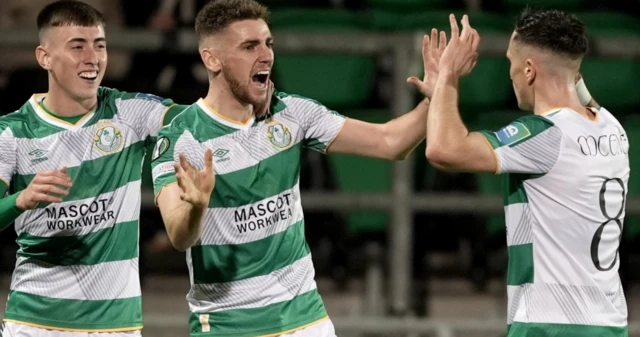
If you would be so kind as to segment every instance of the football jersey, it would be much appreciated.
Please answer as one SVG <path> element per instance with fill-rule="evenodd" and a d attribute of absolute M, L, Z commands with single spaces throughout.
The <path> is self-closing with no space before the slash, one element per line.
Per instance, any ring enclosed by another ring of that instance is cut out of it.
<path fill-rule="evenodd" d="M 102 87 L 98 89 L 98 102 L 95 108 L 74 124 L 45 111 L 41 102 L 47 95 L 34 95 L 18 111 L 0 117 L 0 179 L 9 186 L 12 193 L 25 189 L 38 172 L 67 167 L 73 184 L 62 203 L 41 203 L 34 209 L 23 212 L 14 222 L 19 247 L 4 318 L 8 321 L 51 329 L 77 331 L 121 331 L 141 329 L 142 315 L 138 260 L 141 167 L 148 143 L 154 141 L 165 117 L 175 115 L 179 106 L 152 95 L 122 92 Z"/>
<path fill-rule="evenodd" d="M 482 131 L 494 151 L 498 165 L 496 172 L 504 175 L 504 199 L 509 260 L 507 280 L 509 336 L 627 336 L 627 307 L 618 272 L 619 263 L 618 252 L 625 214 L 625 202 L 630 171 L 628 158 L 629 144 L 625 130 L 612 114 L 605 109 L 593 110 L 596 114 L 595 120 L 589 120 L 570 109 L 562 108 L 541 116 L 529 115 L 518 119 L 496 132 Z"/>
<path fill-rule="evenodd" d="M 244 123 L 232 122 L 208 106 L 202 99 L 176 117 L 171 124 L 161 130 L 152 162 L 152 170 L 156 195 L 162 192 L 163 187 L 176 181 L 174 166 L 180 153 L 184 153 L 191 164 L 197 169 L 203 169 L 205 149 L 212 149 L 214 161 L 215 184 L 205 216 L 202 235 L 195 245 L 187 250 L 186 258 L 190 276 L 191 288 L 187 296 L 190 312 L 190 329 L 192 336 L 239 337 L 279 334 L 313 324 L 327 318 L 327 312 L 316 288 L 315 273 L 309 248 L 305 239 L 304 218 L 300 197 L 299 181 L 302 147 L 324 152 L 343 126 L 345 118 L 312 100 L 283 93 L 278 93 L 272 97 L 271 116 L 262 120 L 252 118 Z"/>

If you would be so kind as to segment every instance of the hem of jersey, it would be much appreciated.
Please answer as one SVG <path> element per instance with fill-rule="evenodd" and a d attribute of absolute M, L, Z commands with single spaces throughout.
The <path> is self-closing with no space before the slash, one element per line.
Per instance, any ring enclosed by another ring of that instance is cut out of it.
<path fill-rule="evenodd" d="M 30 322 L 30 318 L 22 317 L 19 315 L 10 315 L 18 319 L 14 319 L 6 318 L 2 321 L 38 328 L 43 329 L 60 331 L 69 332 L 78 332 L 97 333 L 120 332 L 136 331 L 144 329 L 142 324 L 133 325 L 129 327 L 119 328 L 72 328 L 55 325 L 41 324 Z M 50 321 L 41 319 L 39 321 L 49 323 L 64 323 L 66 322 Z"/>
<path fill-rule="evenodd" d="M 325 146 L 323 151 L 321 152 L 325 154 L 328 153 L 330 147 L 338 137 L 339 135 L 342 131 L 349 117 L 344 117 L 343 123 L 333 139 L 329 141 L 329 143 Z"/>
<path fill-rule="evenodd" d="M 318 316 L 318 313 L 311 315 L 306 316 L 302 319 L 294 323 L 289 324 L 285 326 L 296 326 L 296 327 L 287 329 L 272 333 L 266 334 L 262 334 L 261 335 L 259 331 L 255 331 L 255 336 L 252 331 L 244 333 L 236 334 L 221 334 L 215 331 L 211 332 L 207 332 L 191 333 L 190 336 L 193 337 L 238 337 L 242 336 L 261 337 L 274 337 L 279 336 L 285 334 L 289 334 L 293 332 L 307 328 L 320 323 L 330 318 L 329 317 L 325 310 L 321 313 L 323 314 L 322 318 L 314 320 L 310 322 L 306 322 L 309 318 Z M 263 331 L 268 329 L 260 329 Z"/>

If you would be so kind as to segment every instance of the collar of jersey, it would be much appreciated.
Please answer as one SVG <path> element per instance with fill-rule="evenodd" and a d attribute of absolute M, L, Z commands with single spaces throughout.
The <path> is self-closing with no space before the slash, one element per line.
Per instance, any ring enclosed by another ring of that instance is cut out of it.
<path fill-rule="evenodd" d="M 206 114 L 217 122 L 226 126 L 236 129 L 248 129 L 252 127 L 254 123 L 256 117 L 252 116 L 244 123 L 235 121 L 225 117 L 212 108 L 208 106 L 208 105 L 201 97 L 197 102 L 198 105 Z"/>
<path fill-rule="evenodd" d="M 50 114 L 43 110 L 39 103 L 41 101 L 46 97 L 46 94 L 34 94 L 29 101 L 31 105 L 37 116 L 46 122 L 57 127 L 70 130 L 78 129 L 82 127 L 92 118 L 95 113 L 96 108 L 95 107 L 91 110 L 82 118 L 75 123 L 75 124 L 56 117 Z"/>

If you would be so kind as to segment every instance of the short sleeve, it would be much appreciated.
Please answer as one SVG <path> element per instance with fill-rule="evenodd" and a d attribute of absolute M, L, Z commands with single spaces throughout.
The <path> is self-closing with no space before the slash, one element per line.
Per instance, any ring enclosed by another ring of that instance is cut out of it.
<path fill-rule="evenodd" d="M 559 157 L 562 144 L 562 131 L 550 120 L 541 116 L 531 115 L 517 119 L 495 132 L 487 130 L 480 131 L 494 151 L 498 162 L 497 173 L 517 173 L 544 174 L 551 170 Z"/>
<path fill-rule="evenodd" d="M 303 129 L 304 135 L 303 145 L 308 148 L 324 153 L 329 146 L 336 138 L 343 126 L 346 119 L 344 116 L 328 108 L 316 101 L 307 98 L 295 96 L 287 96 L 284 100 L 288 108 L 298 121 Z"/>
<path fill-rule="evenodd" d="M 8 126 L 0 124 L 0 180 L 8 186 L 10 185 L 12 176 L 15 174 L 17 160 L 16 156 L 17 148 L 16 142 L 12 130 Z"/>
<path fill-rule="evenodd" d="M 175 116 L 188 106 L 175 104 L 172 99 L 166 99 L 155 95 L 143 93 L 122 93 L 117 101 L 118 113 L 131 122 L 135 127 L 141 139 L 155 138 L 162 127 L 169 124 Z"/>

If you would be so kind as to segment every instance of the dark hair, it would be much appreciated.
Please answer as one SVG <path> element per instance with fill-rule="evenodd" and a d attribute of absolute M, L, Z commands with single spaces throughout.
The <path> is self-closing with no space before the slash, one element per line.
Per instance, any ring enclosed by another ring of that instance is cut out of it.
<path fill-rule="evenodd" d="M 54 27 L 77 25 L 78 26 L 89 27 L 101 25 L 105 27 L 105 21 L 103 16 L 98 10 L 87 4 L 79 1 L 71 0 L 60 0 L 44 7 L 37 16 L 37 27 L 41 35 L 44 30 Z"/>
<path fill-rule="evenodd" d="M 257 19 L 262 19 L 268 23 L 269 13 L 267 7 L 253 0 L 212 0 L 201 9 L 196 17 L 195 28 L 196 34 L 199 40 L 207 36 L 218 32 L 224 29 L 233 22 L 244 20 Z"/>
<path fill-rule="evenodd" d="M 538 10 L 529 8 L 525 8 L 520 15 L 516 23 L 514 40 L 525 44 L 557 53 L 566 55 L 572 58 L 580 58 L 586 53 L 588 46 L 588 38 L 585 24 L 575 15 L 556 10 Z"/>

